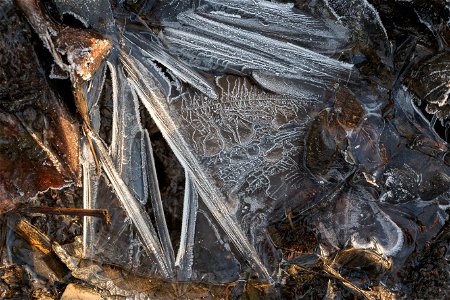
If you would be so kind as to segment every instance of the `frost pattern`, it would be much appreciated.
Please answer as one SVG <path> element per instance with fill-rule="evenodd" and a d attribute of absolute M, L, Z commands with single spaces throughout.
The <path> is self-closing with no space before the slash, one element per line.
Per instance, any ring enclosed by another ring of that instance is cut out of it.
<path fill-rule="evenodd" d="M 159 270 L 166 277 L 174 277 L 174 268 L 180 281 L 196 278 L 195 250 L 205 229 L 200 224 L 211 230 L 232 264 L 243 259 L 266 280 L 275 281 L 279 266 L 273 260 L 281 261 L 276 249 L 267 250 L 272 243 L 267 229 L 272 222 L 291 209 L 313 226 L 324 253 L 335 253 L 351 246 L 357 249 L 374 249 L 382 255 L 404 259 L 414 250 L 404 234 L 425 240 L 442 226 L 446 217 L 443 209 L 448 203 L 444 196 L 450 182 L 450 169 L 439 165 L 448 148 L 430 129 L 429 125 L 412 103 L 412 97 L 403 86 L 393 93 L 395 105 L 391 121 L 381 117 L 386 96 L 382 91 L 358 90 L 349 79 L 352 72 L 359 76 L 350 64 L 337 60 L 333 48 L 343 49 L 348 37 L 341 23 L 322 19 L 297 12 L 292 5 L 263 1 L 209 0 L 194 9 L 188 9 L 162 22 L 162 30 L 159 35 L 137 27 L 124 27 L 122 44 L 117 44 L 108 64 L 113 83 L 113 141 L 109 150 L 96 134 L 92 134 L 104 170 L 129 218 L 136 226 L 150 255 L 155 255 Z M 138 109 L 141 104 L 146 108 L 186 171 L 186 185 L 180 246 L 175 259 L 163 213 L 149 136 L 140 123 Z M 354 37 L 360 38 L 367 26 L 375 24 L 375 36 L 381 36 L 381 60 L 389 64 L 390 46 L 382 23 L 373 7 L 365 0 L 344 1 L 330 0 L 329 5 Z M 84 169 L 86 206 L 95 201 L 96 178 L 90 156 L 86 153 Z M 412 133 L 433 147 L 432 151 L 418 143 L 410 148 L 400 147 Z M 157 232 L 141 206 L 150 198 L 155 215 Z M 91 115 L 96 129 L 99 116 L 95 104 L 98 90 L 90 91 L 92 104 Z M 422 235 L 421 226 L 437 215 L 438 225 Z M 104 82 L 104 69 L 91 82 Z M 363 14 L 352 17 L 354 3 Z M 365 87 L 362 80 L 355 85 Z M 418 163 L 414 166 L 406 157 Z"/>
<path fill-rule="evenodd" d="M 220 100 L 212 104 L 200 94 L 189 90 L 181 94 L 174 107 L 179 115 L 180 129 L 188 143 L 201 162 L 201 166 L 220 188 L 227 201 L 227 205 L 236 217 L 245 219 L 259 210 L 270 209 L 264 202 L 264 198 L 268 196 L 281 201 L 298 187 L 297 182 L 302 176 L 302 166 L 300 162 L 300 156 L 303 146 L 301 141 L 306 129 L 306 125 L 310 119 L 305 111 L 313 111 L 317 102 L 268 93 L 260 89 L 245 78 L 230 76 L 216 78 L 216 83 L 219 88 Z M 259 238 L 255 231 L 260 230 L 265 225 L 263 220 L 249 220 L 242 225 L 245 232 L 250 232 L 256 242 Z"/>
<path fill-rule="evenodd" d="M 307 15 L 295 9 L 292 3 L 281 4 L 267 1 L 235 0 L 222 1 L 212 0 L 204 1 L 205 4 L 197 9 L 196 13 L 207 18 L 226 24 L 245 29 L 251 32 L 267 35 L 279 40 L 287 41 L 294 43 L 323 54 L 333 54 L 342 49 L 348 41 L 347 29 L 336 22 Z"/>
<path fill-rule="evenodd" d="M 178 15 L 177 20 L 183 26 L 166 27 L 163 31 L 163 40 L 168 46 L 170 51 L 184 60 L 189 64 L 206 71 L 218 70 L 235 70 L 249 74 L 253 71 L 259 70 L 273 73 L 278 76 L 297 79 L 310 85 L 323 87 L 339 78 L 345 79 L 349 77 L 352 65 L 341 62 L 285 40 L 279 40 L 264 33 L 252 31 L 252 27 L 240 26 L 242 18 L 237 15 L 220 14 L 209 12 L 201 8 L 197 11 L 187 11 Z M 278 6 L 261 1 L 258 5 L 262 5 L 265 21 L 275 24 L 280 20 L 280 26 L 293 27 L 290 23 L 284 24 L 280 19 L 279 14 L 286 10 L 284 6 Z M 296 21 L 294 29 L 304 33 L 311 19 L 305 16 L 300 15 L 292 21 Z M 335 34 L 325 33 L 317 30 L 316 34 L 334 41 L 338 40 Z M 313 27 L 318 26 L 326 30 L 325 25 L 313 21 Z M 251 19 L 248 23 L 260 27 L 258 21 Z M 253 13 L 260 16 L 259 12 L 255 7 Z M 245 5 L 252 9 L 249 1 Z"/>
<path fill-rule="evenodd" d="M 169 115 L 169 111 L 165 99 L 157 88 L 156 82 L 152 81 L 147 68 L 138 61 L 122 52 L 121 60 L 130 77 L 132 83 L 136 89 L 144 105 L 148 110 L 151 116 L 160 129 L 166 139 L 174 152 L 184 167 L 188 169 L 191 174 L 202 199 L 206 199 L 205 203 L 216 219 L 221 225 L 240 252 L 256 269 L 261 270 L 263 275 L 268 278 L 270 277 L 265 267 L 262 263 L 253 247 L 248 241 L 236 221 L 229 212 L 227 207 L 224 203 L 223 197 L 218 189 L 206 180 L 208 177 L 199 166 L 199 161 L 193 154 L 188 144 L 178 130 L 179 126 L 174 123 L 175 120 Z"/>

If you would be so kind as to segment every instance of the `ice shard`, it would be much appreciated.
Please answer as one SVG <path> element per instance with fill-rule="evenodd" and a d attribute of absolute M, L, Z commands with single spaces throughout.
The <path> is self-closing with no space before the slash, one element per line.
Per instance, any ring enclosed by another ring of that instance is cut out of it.
<path fill-rule="evenodd" d="M 177 129 L 175 121 L 169 114 L 166 101 L 154 81 L 149 80 L 148 71 L 146 67 L 137 60 L 123 52 L 121 54 L 121 60 L 130 77 L 131 82 L 135 87 L 144 105 L 148 110 L 153 119 L 160 129 L 175 153 L 182 163 L 192 174 L 198 188 L 199 193 L 207 205 L 218 222 L 220 223 L 240 252 L 250 263 L 255 268 L 261 271 L 264 277 L 270 278 L 270 276 L 262 263 L 259 259 L 257 253 L 244 235 L 239 226 L 229 212 L 228 208 L 224 202 L 221 194 L 214 185 L 208 184 L 199 185 L 199 181 L 208 177 L 198 165 L 198 159 L 191 152 L 187 143 Z"/>
<path fill-rule="evenodd" d="M 179 272 L 178 276 L 180 280 L 189 280 L 192 276 L 192 267 L 194 260 L 194 248 L 195 240 L 196 222 L 198 210 L 198 194 L 189 173 L 186 173 L 185 180 L 186 180 L 185 195 L 183 207 L 183 214 L 182 227 L 180 241 L 180 247 L 179 247 L 176 260 L 175 265 L 179 267 Z"/>
<path fill-rule="evenodd" d="M 110 181 L 120 201 L 139 233 L 145 246 L 147 247 L 148 251 L 156 257 L 156 262 L 158 265 L 163 277 L 168 278 L 172 277 L 172 263 L 166 256 L 158 238 L 156 231 L 154 228 L 148 215 L 143 212 L 138 201 L 134 197 L 115 169 L 114 165 L 109 156 L 107 148 L 103 144 L 102 140 L 94 133 L 92 133 L 92 139 L 98 152 L 102 167 Z"/>
<path fill-rule="evenodd" d="M 279 40 L 284 40 L 296 44 L 323 54 L 333 55 L 344 49 L 348 43 L 348 34 L 347 29 L 336 21 L 318 17 L 301 11 L 294 7 L 294 3 L 287 3 L 283 4 L 274 2 L 266 1 L 236 0 L 226 1 L 208 0 L 201 6 L 196 9 L 196 13 L 207 18 L 226 24 L 233 25 L 251 32 L 269 36 Z"/>
<path fill-rule="evenodd" d="M 126 171 L 119 174 L 138 199 L 147 198 L 141 189 L 149 190 L 158 231 L 151 229 L 147 245 L 160 260 L 164 256 L 167 266 L 159 265 L 162 270 L 173 265 L 178 268 L 178 280 L 201 278 L 201 272 L 211 280 L 226 280 L 235 271 L 237 261 L 245 261 L 266 280 L 276 281 L 277 261 L 292 261 L 285 251 L 274 248 L 273 241 L 280 242 L 280 225 L 272 225 L 284 214 L 291 229 L 298 218 L 304 220 L 314 233 L 316 245 L 323 249 L 322 257 L 333 256 L 338 261 L 347 251 L 366 252 L 383 260 L 395 258 L 395 271 L 412 251 L 408 236 L 417 236 L 417 240 L 425 240 L 443 226 L 445 201 L 442 197 L 446 190 L 449 176 L 446 166 L 438 171 L 437 161 L 447 149 L 412 102 L 412 98 L 404 86 L 396 85 L 394 93 L 395 108 L 392 119 L 384 119 L 389 76 L 380 81 L 378 90 L 369 89 L 368 79 L 375 74 L 338 59 L 339 55 L 346 57 L 351 37 L 357 40 L 368 38 L 377 50 L 373 54 L 366 44 L 352 45 L 364 54 L 351 60 L 362 66 L 366 59 L 380 61 L 387 70 L 393 65 L 389 38 L 375 8 L 366 1 L 353 1 L 355 7 L 338 1 L 329 1 L 325 3 L 338 19 L 333 20 L 298 11 L 293 5 L 261 1 L 218 1 L 208 0 L 161 20 L 162 29 L 159 34 L 151 33 L 148 27 L 123 26 L 124 43 L 116 48 L 119 59 L 110 62 L 114 91 L 114 130 L 111 147 L 113 158 L 121 157 Z M 163 212 L 157 184 L 157 174 L 148 135 L 140 124 L 137 109 L 142 103 L 187 172 L 180 243 L 175 260 Z M 230 257 L 228 271 L 215 271 L 203 264 L 202 249 L 195 245 L 200 238 L 219 242 L 221 251 Z M 434 150 L 416 146 L 416 152 L 396 149 L 414 132 Z M 422 157 L 436 173 L 421 172 L 404 157 Z M 420 223 L 427 223 L 432 216 L 439 216 L 438 227 L 419 233 Z M 333 267 L 325 267 L 325 272 L 345 281 Z M 347 287 L 357 294 L 368 294 L 348 281 Z M 214 234 L 204 232 L 197 222 L 208 225 Z M 138 212 L 128 209 L 130 218 L 139 217 Z M 111 168 L 106 165 L 110 178 L 116 179 Z M 140 151 L 131 150 L 137 140 Z M 353 10 L 360 10 L 363 15 L 353 15 Z M 368 33 L 367 27 L 374 25 L 374 31 Z M 439 197 L 439 205 L 429 202 Z M 425 160 L 420 153 L 433 156 Z M 417 220 L 417 224 L 408 224 L 411 219 Z M 132 204 L 125 193 L 122 197 Z M 138 157 L 138 165 L 131 163 Z M 128 121 L 132 115 L 137 121 Z M 114 184 L 121 191 L 120 184 Z"/>

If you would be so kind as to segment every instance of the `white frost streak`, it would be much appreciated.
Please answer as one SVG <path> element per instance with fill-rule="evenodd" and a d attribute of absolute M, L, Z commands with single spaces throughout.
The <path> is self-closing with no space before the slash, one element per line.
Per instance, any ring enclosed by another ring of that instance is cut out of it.
<path fill-rule="evenodd" d="M 185 179 L 186 185 L 185 183 L 184 205 L 180 242 L 180 246 L 177 255 L 175 265 L 180 268 L 179 275 L 181 280 L 189 280 L 192 276 L 192 269 L 194 257 L 193 251 L 195 240 L 195 230 L 198 206 L 198 194 L 195 188 L 190 175 L 186 171 Z"/>
<path fill-rule="evenodd" d="M 94 195 L 96 194 L 98 181 L 98 176 L 95 169 L 95 163 L 88 145 L 86 140 L 81 145 L 81 161 L 83 176 L 83 207 L 86 209 L 96 209 L 96 198 Z M 86 257 L 92 253 L 93 253 L 93 247 L 94 243 L 93 240 L 95 236 L 94 227 L 94 221 L 92 217 L 84 216 L 83 219 L 83 256 Z"/>
<path fill-rule="evenodd" d="M 343 42 L 347 40 L 347 32 L 345 28 L 336 23 L 323 21 L 317 18 L 293 11 L 293 4 L 283 4 L 264 1 L 255 2 L 250 0 L 230 0 L 226 1 L 216 0 L 206 0 L 207 5 L 199 8 L 198 12 L 203 15 L 216 20 L 234 24 L 256 32 L 265 32 L 274 34 L 301 42 L 307 42 L 314 47 L 318 47 L 324 49 L 327 47 L 331 50 L 341 47 Z M 221 9 L 233 13 L 229 14 L 222 13 Z M 208 6 L 213 8 L 209 11 Z"/>
<path fill-rule="evenodd" d="M 154 40 L 147 38 L 148 32 L 147 34 L 143 33 L 138 34 L 134 33 L 125 33 L 125 39 L 136 47 L 133 49 L 140 49 L 140 51 L 144 57 L 149 57 L 152 59 L 157 61 L 166 67 L 183 81 L 190 84 L 208 96 L 214 98 L 218 97 L 214 87 L 209 82 L 188 66 L 177 59 L 171 56 Z"/>
<path fill-rule="evenodd" d="M 200 196 L 210 211 L 239 251 L 255 270 L 259 270 L 265 278 L 270 279 L 270 276 L 266 268 L 261 261 L 256 251 L 245 236 L 236 220 L 232 217 L 222 197 L 220 192 L 215 186 L 208 182 L 210 178 L 200 169 L 200 164 L 191 151 L 185 140 L 181 137 L 176 125 L 170 116 L 163 97 L 149 73 L 146 67 L 123 52 L 121 54 L 121 60 L 130 78 L 132 85 L 134 85 L 144 105 L 145 106 L 171 148 L 181 163 L 192 175 L 193 180 Z"/>
<path fill-rule="evenodd" d="M 178 20 L 183 26 L 179 28 L 164 28 L 163 36 L 171 51 L 193 64 L 200 64 L 199 67 L 208 70 L 220 66 L 224 68 L 237 68 L 243 71 L 250 70 L 264 70 L 274 73 L 278 76 L 300 79 L 315 85 L 322 86 L 338 78 L 347 78 L 352 65 L 338 61 L 305 48 L 258 33 L 225 23 L 218 22 L 189 11 L 179 15 Z"/>
<path fill-rule="evenodd" d="M 128 215 L 138 231 L 146 248 L 155 255 L 156 261 L 163 276 L 169 279 L 172 275 L 172 264 L 167 260 L 157 236 L 156 232 L 149 217 L 132 194 L 115 169 L 114 165 L 109 156 L 108 150 L 104 145 L 100 137 L 92 131 L 89 134 L 96 149 L 101 165 L 114 188 L 115 192 Z"/>

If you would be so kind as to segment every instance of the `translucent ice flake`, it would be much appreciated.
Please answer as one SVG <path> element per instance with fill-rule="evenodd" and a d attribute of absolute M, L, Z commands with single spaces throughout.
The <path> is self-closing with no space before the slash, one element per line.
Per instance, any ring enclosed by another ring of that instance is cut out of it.
<path fill-rule="evenodd" d="M 188 172 L 186 172 L 185 178 L 186 182 L 183 210 L 183 216 L 180 243 L 175 264 L 179 269 L 178 276 L 180 280 L 187 280 L 192 278 L 192 267 L 194 260 L 194 249 L 196 225 L 198 205 L 198 194 Z"/>
<path fill-rule="evenodd" d="M 146 204 L 148 196 L 147 169 L 144 165 L 146 161 L 147 150 L 144 145 L 144 130 L 140 123 L 139 104 L 137 100 L 137 96 L 128 84 L 121 68 L 117 68 L 109 62 L 109 72 L 110 70 L 113 86 L 113 111 L 112 130 L 111 155 L 116 165 L 117 170 L 123 179 L 141 203 Z"/>

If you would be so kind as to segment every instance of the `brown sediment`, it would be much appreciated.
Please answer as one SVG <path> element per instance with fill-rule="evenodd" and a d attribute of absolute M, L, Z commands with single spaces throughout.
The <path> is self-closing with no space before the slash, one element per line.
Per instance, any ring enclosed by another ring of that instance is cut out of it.
<path fill-rule="evenodd" d="M 353 93 L 348 89 L 344 87 L 340 87 L 336 94 L 336 100 L 335 104 L 334 109 L 337 119 L 339 123 L 345 130 L 349 130 L 353 129 L 357 127 L 361 121 L 364 114 L 364 110 L 362 106 Z"/>

